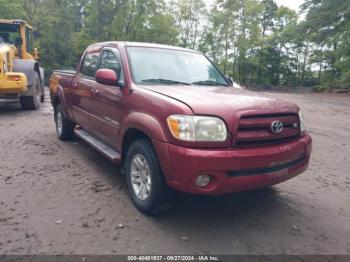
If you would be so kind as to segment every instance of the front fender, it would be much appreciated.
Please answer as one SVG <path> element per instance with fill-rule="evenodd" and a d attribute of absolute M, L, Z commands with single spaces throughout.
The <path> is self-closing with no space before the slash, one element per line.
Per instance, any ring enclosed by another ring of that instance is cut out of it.
<path fill-rule="evenodd" d="M 139 112 L 131 112 L 123 121 L 123 123 L 121 133 L 121 137 L 123 138 L 127 131 L 131 129 L 136 129 L 144 133 L 149 137 L 154 140 L 161 142 L 167 142 L 167 138 L 165 134 L 162 126 L 159 122 L 159 120 L 152 116 L 145 113 Z"/>
<path fill-rule="evenodd" d="M 119 141 L 121 146 L 123 144 L 123 140 L 129 129 L 136 129 L 146 134 L 150 138 L 151 138 L 155 149 L 159 158 L 161 167 L 165 177 L 167 181 L 172 179 L 172 173 L 170 159 L 168 156 L 167 147 L 167 143 L 168 139 L 164 131 L 164 126 L 160 123 L 158 119 L 151 115 L 145 113 L 137 112 L 132 112 L 127 116 L 123 122 L 121 133 L 121 137 L 122 141 Z M 124 148 L 120 151 L 123 152 Z"/>

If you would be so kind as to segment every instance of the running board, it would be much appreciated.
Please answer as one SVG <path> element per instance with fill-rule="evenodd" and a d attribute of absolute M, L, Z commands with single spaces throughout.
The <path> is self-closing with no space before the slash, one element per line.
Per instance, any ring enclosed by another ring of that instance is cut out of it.
<path fill-rule="evenodd" d="M 99 151 L 101 153 L 105 156 L 111 161 L 115 163 L 119 163 L 121 159 L 121 155 L 114 149 L 108 145 L 107 145 L 99 139 L 89 133 L 80 127 L 78 127 L 80 126 L 76 127 L 74 131 L 75 135 L 82 139 L 83 140 L 92 147 Z"/>

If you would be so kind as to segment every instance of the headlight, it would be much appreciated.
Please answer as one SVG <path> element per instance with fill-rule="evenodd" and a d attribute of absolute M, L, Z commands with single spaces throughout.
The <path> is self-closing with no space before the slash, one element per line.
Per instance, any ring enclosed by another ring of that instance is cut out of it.
<path fill-rule="evenodd" d="M 168 117 L 167 122 L 173 136 L 180 140 L 189 141 L 213 142 L 218 141 L 225 141 L 227 138 L 227 129 L 225 123 L 220 119 L 215 117 L 195 116 L 172 115 Z"/>
<path fill-rule="evenodd" d="M 303 115 L 301 111 L 299 111 L 300 127 L 301 133 L 305 133 L 306 132 L 306 128 L 304 119 Z"/>

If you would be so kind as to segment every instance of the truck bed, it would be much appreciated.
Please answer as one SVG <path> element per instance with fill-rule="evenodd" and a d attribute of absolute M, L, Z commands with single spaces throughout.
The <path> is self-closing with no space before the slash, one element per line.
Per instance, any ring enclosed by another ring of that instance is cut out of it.
<path fill-rule="evenodd" d="M 53 74 L 68 75 L 74 75 L 76 72 L 73 70 L 55 70 L 54 69 Z"/>

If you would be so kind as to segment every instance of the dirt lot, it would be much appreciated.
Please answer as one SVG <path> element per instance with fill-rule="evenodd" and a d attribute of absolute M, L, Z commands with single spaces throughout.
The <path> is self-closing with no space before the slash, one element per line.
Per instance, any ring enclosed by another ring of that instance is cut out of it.
<path fill-rule="evenodd" d="M 16 104 L 0 107 L 0 254 L 151 254 L 200 254 L 204 253 L 219 254 L 350 254 L 350 95 L 287 94 L 270 94 L 295 102 L 303 108 L 308 127 L 314 139 L 314 149 L 310 169 L 299 177 L 270 189 L 235 194 L 222 197 L 200 197 L 180 195 L 175 209 L 160 218 L 145 217 L 134 208 L 127 195 L 125 182 L 118 168 L 84 143 L 78 140 L 66 143 L 60 142 L 56 137 L 51 106 L 48 101 L 39 112 L 22 112 Z"/>

